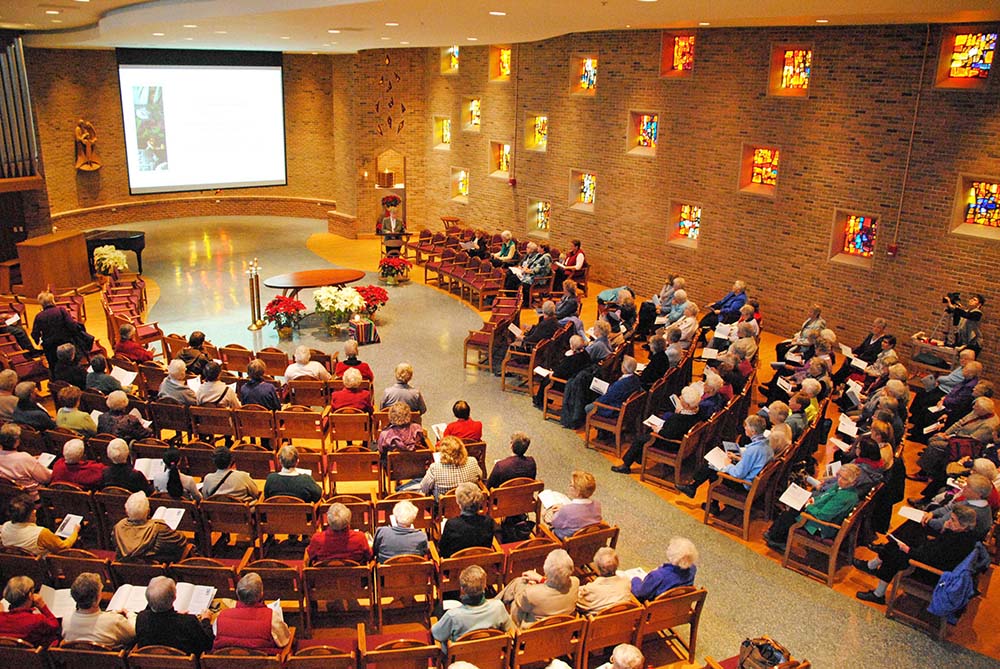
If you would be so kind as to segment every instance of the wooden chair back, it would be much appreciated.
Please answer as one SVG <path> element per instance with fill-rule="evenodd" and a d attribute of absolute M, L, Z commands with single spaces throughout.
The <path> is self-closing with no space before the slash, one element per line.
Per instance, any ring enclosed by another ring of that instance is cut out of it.
<path fill-rule="evenodd" d="M 457 639 L 448 643 L 447 650 L 447 666 L 459 661 L 468 662 L 479 669 L 508 669 L 513 648 L 514 639 L 506 632 L 494 629 L 482 629 L 468 632 Z"/>
<path fill-rule="evenodd" d="M 331 439 L 337 442 L 368 442 L 371 438 L 371 416 L 366 412 L 355 409 L 340 409 L 329 414 Z"/>
<path fill-rule="evenodd" d="M 551 551 L 560 548 L 561 544 L 548 537 L 534 537 L 514 545 L 507 553 L 504 569 L 504 581 L 508 582 L 514 578 L 519 577 L 525 571 L 533 569 L 542 574 L 545 559 Z"/>
<path fill-rule="evenodd" d="M 158 436 L 162 436 L 164 429 L 173 431 L 178 434 L 191 432 L 191 419 L 187 406 L 166 397 L 149 403 L 149 409 L 154 429 Z"/>
<path fill-rule="evenodd" d="M 583 642 L 583 651 L 584 663 L 591 654 L 616 645 L 620 643 L 627 643 L 638 646 L 638 635 L 646 612 L 643 606 L 633 599 L 632 601 L 617 604 L 589 616 L 586 631 Z"/>
<path fill-rule="evenodd" d="M 275 439 L 277 434 L 275 412 L 258 404 L 247 404 L 234 411 L 234 416 L 237 436 L 241 439 Z"/>
<path fill-rule="evenodd" d="M 22 640 L 9 637 L 0 637 L 0 666 L 9 667 L 17 667 L 21 669 L 50 669 L 45 653 L 45 648 L 37 647 Z"/>
<path fill-rule="evenodd" d="M 345 446 L 326 455 L 327 459 L 329 482 L 329 488 L 335 491 L 337 482 L 347 482 L 368 481 L 375 483 L 381 481 L 380 454 L 376 451 L 371 451 L 362 446 Z"/>
<path fill-rule="evenodd" d="M 42 515 L 55 531 L 67 514 L 73 514 L 82 516 L 81 534 L 95 533 L 99 541 L 105 536 L 105 528 L 91 492 L 83 489 L 73 483 L 58 482 L 48 486 L 38 487 L 39 503 L 41 507 Z M 106 542 L 102 542 L 102 547 L 107 546 Z"/>
<path fill-rule="evenodd" d="M 579 666 L 581 656 L 583 635 L 587 620 L 581 617 L 565 615 L 549 616 L 525 629 L 517 630 L 514 641 L 514 652 L 512 660 L 512 669 L 519 669 L 524 666 L 542 662 L 548 662 L 555 658 L 564 658 L 571 667 Z"/>
<path fill-rule="evenodd" d="M 248 365 L 255 357 L 254 352 L 239 344 L 230 344 L 219 348 L 220 357 L 223 369 L 241 375 L 245 374 Z"/>
<path fill-rule="evenodd" d="M 244 536 L 250 536 L 252 540 L 256 540 L 257 536 L 256 516 L 254 506 L 229 495 L 219 495 L 204 499 L 200 502 L 200 509 L 206 537 L 210 537 L 211 533 L 227 533 Z"/>
<path fill-rule="evenodd" d="M 346 652 L 342 649 L 331 646 L 321 645 L 323 646 L 310 646 L 301 650 L 286 658 L 285 664 L 288 669 L 357 669 L 357 657 L 354 651 Z"/>
<path fill-rule="evenodd" d="M 264 536 L 271 536 L 279 534 L 296 535 L 311 535 L 317 530 L 318 525 L 316 505 L 291 496 L 281 495 L 267 498 L 255 505 L 254 509 L 260 539 L 263 544 Z"/>
<path fill-rule="evenodd" d="M 619 526 L 612 526 L 604 522 L 600 522 L 581 528 L 568 537 L 562 540 L 563 547 L 569 554 L 578 571 L 584 571 L 590 565 L 597 550 L 603 547 L 616 547 L 620 530 Z"/>
<path fill-rule="evenodd" d="M 209 406 L 197 406 L 193 405 L 189 409 L 193 432 L 202 435 L 227 436 L 233 437 L 237 434 L 234 414 L 232 409 L 228 408 Z"/>
<path fill-rule="evenodd" d="M 691 586 L 685 586 L 669 590 L 644 605 L 645 612 L 637 639 L 640 645 L 644 638 L 653 635 L 669 636 L 685 646 L 688 653 L 688 662 L 693 662 L 696 650 L 698 628 L 702 611 L 708 590 Z M 685 645 L 672 628 L 689 624 L 689 640 Z"/>
<path fill-rule="evenodd" d="M 110 566 L 112 577 L 117 587 L 127 584 L 146 587 L 152 578 L 166 575 L 166 565 L 158 563 L 130 562 L 113 561 Z"/>
<path fill-rule="evenodd" d="M 200 658 L 200 669 L 281 669 L 283 665 L 283 656 L 277 653 L 269 655 L 263 651 L 238 647 L 229 647 L 218 649 L 214 649 L 210 652 L 202 654 Z"/>
<path fill-rule="evenodd" d="M 305 592 L 301 568 L 279 560 L 267 559 L 260 559 L 247 562 L 238 569 L 238 576 L 241 578 L 248 573 L 257 573 L 263 581 L 265 593 L 280 593 L 283 602 L 291 601 L 296 603 L 299 613 L 305 615 Z"/>
<path fill-rule="evenodd" d="M 314 439 L 320 441 L 321 448 L 325 450 L 329 426 L 328 419 L 329 407 L 319 412 L 313 410 L 308 407 L 297 405 L 293 405 L 275 412 L 275 417 L 278 437 L 283 440 L 302 439 Z"/>
<path fill-rule="evenodd" d="M 175 563 L 171 563 L 168 567 L 168 575 L 176 581 L 211 586 L 217 589 L 217 597 L 236 599 L 236 584 L 238 580 L 235 566 L 207 557 L 190 557 Z"/>
<path fill-rule="evenodd" d="M 273 451 L 261 445 L 243 442 L 234 445 L 231 449 L 232 458 L 237 470 L 246 471 L 253 479 L 266 479 L 271 472 L 276 471 L 275 456 Z M 274 413 L 268 412 L 273 417 Z"/>
<path fill-rule="evenodd" d="M 379 629 L 383 627 L 385 611 L 394 600 L 413 601 L 421 614 L 421 621 L 429 625 L 431 614 L 435 605 L 440 599 L 440 594 L 437 588 L 437 565 L 432 561 L 423 557 L 414 555 L 398 555 L 376 565 L 374 570 L 376 583 L 378 622 Z"/>
<path fill-rule="evenodd" d="M 318 505 L 318 514 L 321 528 L 325 528 L 328 524 L 326 515 L 329 508 L 333 503 L 341 503 L 351 511 L 351 527 L 356 530 L 373 534 L 377 526 L 373 499 L 370 493 L 366 495 L 354 494 L 338 494 L 323 499 Z"/>
<path fill-rule="evenodd" d="M 489 514 L 499 522 L 504 518 L 509 516 L 534 513 L 536 519 L 540 517 L 540 503 L 537 496 L 544 488 L 544 482 L 523 477 L 519 477 L 505 482 L 498 487 L 491 490 L 489 495 L 490 505 Z"/>
<path fill-rule="evenodd" d="M 468 567 L 474 565 L 481 567 L 486 572 L 487 590 L 495 592 L 504 587 L 504 566 L 506 557 L 499 545 L 494 540 L 494 546 L 489 548 L 480 546 L 466 548 L 455 553 L 451 557 L 443 558 L 439 556 L 435 545 L 431 545 L 432 559 L 438 564 L 438 586 L 443 596 L 460 591 L 459 579 L 461 572 Z"/>
<path fill-rule="evenodd" d="M 57 589 L 69 588 L 78 575 L 86 572 L 98 574 L 101 578 L 105 590 L 114 590 L 114 583 L 110 569 L 110 559 L 102 558 L 87 550 L 75 548 L 70 548 L 54 553 L 49 553 L 45 558 L 51 580 Z"/>
<path fill-rule="evenodd" d="M 278 348 L 272 347 L 267 347 L 257 351 L 256 357 L 264 362 L 266 366 L 266 373 L 272 377 L 283 376 L 286 369 L 290 362 L 288 354 Z"/>
<path fill-rule="evenodd" d="M 198 660 L 194 654 L 186 654 L 182 651 L 168 646 L 153 645 L 134 649 L 128 652 L 127 657 L 129 669 L 199 669 Z"/>
<path fill-rule="evenodd" d="M 442 665 L 442 656 L 440 648 L 436 643 L 427 643 L 413 639 L 399 639 L 382 643 L 373 649 L 368 649 L 369 641 L 366 636 L 364 623 L 358 623 L 358 659 L 359 667 L 370 669 L 440 669 Z"/>
<path fill-rule="evenodd" d="M 413 479 L 422 478 L 433 461 L 433 452 L 429 450 L 399 451 L 394 450 L 388 453 L 382 491 L 387 492 L 394 491 L 399 483 Z"/>
<path fill-rule="evenodd" d="M 418 513 L 412 526 L 418 529 L 432 530 L 437 526 L 438 522 L 436 507 L 436 502 L 432 496 L 423 494 L 418 491 L 403 491 L 390 494 L 375 501 L 375 526 L 388 525 L 393 507 L 396 503 L 405 499 L 417 507 Z"/>
<path fill-rule="evenodd" d="M 322 601 L 344 601 L 349 604 L 354 603 L 358 604 L 371 621 L 374 608 L 375 591 L 371 565 L 345 560 L 332 560 L 326 562 L 304 567 L 302 571 L 305 593 L 307 602 L 306 615 L 307 630 L 312 631 L 311 611 Z"/>
<path fill-rule="evenodd" d="M 22 575 L 30 577 L 34 582 L 36 586 L 50 583 L 49 571 L 45 562 L 42 558 L 26 551 L 15 547 L 0 547 L 0 572 L 6 580 L 15 575 Z"/>
<path fill-rule="evenodd" d="M 204 478 L 205 475 L 217 471 L 213 458 L 215 446 L 199 440 L 189 442 L 183 445 L 179 449 L 183 460 L 187 466 L 185 472 L 198 478 Z"/>
<path fill-rule="evenodd" d="M 317 406 L 321 407 L 329 404 L 330 397 L 327 382 L 313 379 L 295 379 L 288 381 L 287 386 L 289 394 L 289 399 L 293 404 L 312 407 Z"/>
<path fill-rule="evenodd" d="M 124 650 L 115 650 L 106 646 L 86 641 L 78 641 L 72 642 L 64 641 L 57 645 L 52 645 L 47 649 L 47 653 L 54 669 L 127 669 Z"/>

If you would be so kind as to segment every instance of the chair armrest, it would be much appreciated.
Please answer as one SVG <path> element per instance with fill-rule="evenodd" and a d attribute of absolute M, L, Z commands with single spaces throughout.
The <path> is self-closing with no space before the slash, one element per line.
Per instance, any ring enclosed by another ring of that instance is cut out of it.
<path fill-rule="evenodd" d="M 597 408 L 603 408 L 611 410 L 617 412 L 621 410 L 621 406 L 614 406 L 594 401 L 593 405 L 596 411 Z"/>
<path fill-rule="evenodd" d="M 742 479 L 740 479 L 730 475 L 723 472 L 718 472 L 718 480 L 728 480 L 733 482 L 737 482 L 746 485 L 751 485 L 753 481 Z"/>
<path fill-rule="evenodd" d="M 649 443 L 651 444 L 657 440 L 661 441 L 665 443 L 674 444 L 680 446 L 683 440 L 672 439 L 668 439 L 662 436 L 656 431 L 652 431 L 651 434 L 652 439 Z"/>
<path fill-rule="evenodd" d="M 562 545 L 563 543 L 551 530 L 545 523 L 541 522 L 536 524 L 536 531 L 540 531 L 542 535 L 546 538 L 558 544 Z M 520 577 L 520 574 L 516 575 Z"/>
<path fill-rule="evenodd" d="M 823 526 L 838 530 L 841 528 L 841 524 L 837 523 L 833 523 L 822 520 L 803 510 L 800 513 L 800 520 L 796 522 L 796 526 L 804 525 L 808 521 L 812 521 Z"/>

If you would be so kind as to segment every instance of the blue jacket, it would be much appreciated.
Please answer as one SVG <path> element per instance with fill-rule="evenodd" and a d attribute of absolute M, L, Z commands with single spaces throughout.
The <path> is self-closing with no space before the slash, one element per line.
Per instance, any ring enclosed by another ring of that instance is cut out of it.
<path fill-rule="evenodd" d="M 693 585 L 696 573 L 698 567 L 693 566 L 687 569 L 682 569 L 670 563 L 665 563 L 660 567 L 648 573 L 644 580 L 637 577 L 632 579 L 631 588 L 632 594 L 641 601 L 645 601 L 654 599 L 661 594 L 673 588 Z"/>
<path fill-rule="evenodd" d="M 932 594 L 931 601 L 927 609 L 929 613 L 939 616 L 948 616 L 949 624 L 955 624 L 971 599 L 976 593 L 975 580 L 974 575 L 983 572 L 990 565 L 990 557 L 982 543 L 977 543 L 972 552 L 958 565 L 953 570 L 944 572 L 941 576 Z"/>
<path fill-rule="evenodd" d="M 724 468 L 722 472 L 733 477 L 752 482 L 764 467 L 774 456 L 773 452 L 766 438 L 759 434 L 748 444 L 743 453 L 742 457 L 739 461 Z M 750 485 L 745 485 L 748 490 Z"/>
<path fill-rule="evenodd" d="M 619 407 L 635 392 L 642 389 L 641 379 L 638 375 L 633 374 L 623 376 L 609 386 L 608 390 L 595 401 L 612 406 Z M 610 418 L 615 417 L 617 412 L 610 409 L 598 408 L 596 414 L 601 417 Z"/>
<path fill-rule="evenodd" d="M 747 296 L 745 291 L 737 295 L 731 291 L 723 298 L 710 307 L 720 310 L 719 320 L 726 323 L 738 320 L 740 308 L 746 303 Z"/>

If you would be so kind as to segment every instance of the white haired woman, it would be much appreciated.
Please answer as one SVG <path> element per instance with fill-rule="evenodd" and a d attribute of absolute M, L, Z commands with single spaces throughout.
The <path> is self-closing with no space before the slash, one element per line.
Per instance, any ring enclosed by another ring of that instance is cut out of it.
<path fill-rule="evenodd" d="M 647 574 L 645 578 L 634 577 L 631 586 L 633 595 L 641 601 L 648 601 L 673 588 L 692 585 L 697 571 L 698 551 L 690 540 L 680 537 L 676 537 L 671 539 L 667 547 L 665 563 Z"/>
<path fill-rule="evenodd" d="M 420 510 L 411 502 L 404 499 L 394 505 L 392 511 L 393 523 L 378 527 L 375 533 L 372 549 L 379 563 L 384 562 L 390 558 L 399 555 L 413 555 L 424 556 L 428 554 L 428 540 L 425 531 L 414 527 L 414 523 Z"/>
<path fill-rule="evenodd" d="M 284 373 L 285 380 L 290 381 L 296 379 L 310 379 L 324 381 L 329 380 L 331 376 L 330 372 L 319 362 L 311 360 L 311 351 L 308 346 L 301 345 L 296 348 L 293 357 L 293 362 L 288 365 Z"/>
<path fill-rule="evenodd" d="M 152 431 L 141 423 L 140 418 L 130 413 L 128 396 L 122 391 L 115 391 L 110 394 L 106 401 L 108 411 L 99 416 L 98 425 L 98 431 L 123 439 L 129 442 L 152 436 Z"/>
<path fill-rule="evenodd" d="M 657 433 L 662 437 L 670 441 L 658 444 L 658 448 L 664 448 L 668 450 L 675 450 L 680 447 L 670 442 L 679 442 L 692 427 L 702 420 L 699 414 L 699 406 L 702 394 L 698 387 L 694 385 L 688 385 L 680 392 L 678 405 L 675 412 L 667 412 L 662 415 L 663 425 Z M 611 468 L 613 472 L 628 474 L 632 465 L 641 461 L 644 447 L 646 441 L 641 435 L 636 437 L 632 445 L 624 456 L 622 464 Z"/>
<path fill-rule="evenodd" d="M 574 569 L 573 560 L 565 550 L 557 549 L 550 552 L 545 559 L 543 568 L 544 577 L 533 570 L 526 571 L 523 575 L 510 582 L 497 597 L 509 606 L 513 622 L 521 628 L 554 615 L 569 615 L 575 612 L 578 597 L 579 579 L 573 575 Z"/>

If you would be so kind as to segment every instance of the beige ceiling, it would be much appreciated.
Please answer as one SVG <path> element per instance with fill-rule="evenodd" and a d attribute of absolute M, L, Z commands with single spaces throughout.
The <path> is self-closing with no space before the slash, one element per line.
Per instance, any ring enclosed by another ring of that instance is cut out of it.
<path fill-rule="evenodd" d="M 149 47 L 215 49 L 251 49 L 296 52 L 342 53 L 374 48 L 528 42 L 568 33 L 602 30 L 695 27 L 771 26 L 836 25 L 887 23 L 947 23 L 1000 21 L 1000 0 L 757 0 L 469 0 L 0 0 L 0 26 L 25 31 L 28 46 L 67 48 Z M 505 16 L 492 16 L 490 11 L 505 12 Z"/>

